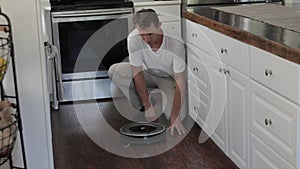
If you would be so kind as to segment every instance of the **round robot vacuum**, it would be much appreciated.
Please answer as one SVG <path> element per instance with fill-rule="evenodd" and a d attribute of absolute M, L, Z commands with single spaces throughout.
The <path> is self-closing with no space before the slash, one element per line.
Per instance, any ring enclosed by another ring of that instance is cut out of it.
<path fill-rule="evenodd" d="M 138 123 L 130 123 L 123 126 L 120 129 L 121 134 L 131 137 L 140 138 L 146 138 L 156 136 L 162 133 L 166 130 L 165 126 L 158 123 L 153 123 L 142 122 Z"/>

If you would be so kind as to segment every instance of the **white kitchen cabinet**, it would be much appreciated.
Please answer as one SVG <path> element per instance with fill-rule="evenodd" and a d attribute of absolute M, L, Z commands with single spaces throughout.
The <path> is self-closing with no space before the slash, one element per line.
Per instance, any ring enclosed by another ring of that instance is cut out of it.
<path fill-rule="evenodd" d="M 251 124 L 250 128 L 251 132 L 251 168 L 260 168 L 264 167 L 275 168 L 299 168 L 299 130 L 299 118 L 300 108 L 298 100 L 299 96 L 299 74 L 300 66 L 291 62 L 282 59 L 274 55 L 251 46 L 250 51 L 251 56 L 250 63 L 250 74 L 251 78 L 250 91 L 250 100 Z M 265 143 L 265 148 L 258 149 L 258 147 L 262 147 Z M 265 155 L 265 159 L 261 157 Z M 285 84 L 288 84 L 288 88 Z M 258 58 L 260 59 L 258 63 Z"/>
<path fill-rule="evenodd" d="M 219 126 L 215 130 L 211 138 L 235 163 L 240 168 L 247 168 L 248 164 L 249 128 L 248 124 L 249 104 L 248 100 L 249 94 L 249 73 L 249 46 L 245 44 L 215 32 L 203 26 L 199 25 L 187 20 L 186 23 L 186 39 L 188 48 L 187 57 L 187 61 L 188 65 L 192 71 L 189 72 L 189 77 L 203 75 L 203 69 L 198 68 L 198 72 L 193 71 L 197 64 L 195 57 L 201 58 L 201 61 L 204 61 L 209 76 L 206 78 L 202 77 L 203 81 L 210 81 L 210 85 L 211 93 L 219 93 L 209 97 L 211 101 L 219 99 L 219 103 L 215 105 L 211 104 L 209 108 L 220 111 L 223 116 L 219 122 Z M 194 108 L 197 103 L 195 100 L 195 94 L 192 94 L 190 100 L 190 111 L 194 114 L 201 112 L 201 105 L 199 110 Z M 197 121 L 200 126 L 203 127 L 204 118 L 198 118 Z M 190 86 L 191 81 L 190 78 L 188 88 L 195 86 L 195 82 Z M 237 63 L 242 60 L 242 64 L 248 66 L 242 67 Z M 194 44 L 194 51 L 189 50 L 189 46 L 193 46 Z M 202 89 L 201 83 L 198 83 L 199 89 Z M 206 119 L 206 123 L 211 123 L 210 121 Z M 235 48 L 241 49 L 235 52 Z M 196 93 L 194 88 L 192 93 Z M 200 94 L 205 93 L 200 90 Z M 203 102 L 200 98 L 199 103 Z M 214 80 L 214 78 L 218 78 L 219 80 Z M 237 58 L 238 60 L 232 59 Z M 224 44 L 223 46 L 220 42 Z"/>
<path fill-rule="evenodd" d="M 192 28 L 198 26 L 191 22 L 187 21 L 187 30 L 186 34 L 187 48 L 187 61 L 188 67 L 191 71 L 188 71 L 188 80 L 189 96 L 189 100 L 194 100 L 189 102 L 189 106 L 190 112 L 193 112 L 197 118 L 195 120 L 200 126 L 225 153 L 227 153 L 227 115 L 225 110 L 226 92 L 226 78 L 225 74 L 221 70 L 224 68 L 223 63 L 213 57 L 216 54 L 210 49 L 214 47 L 212 45 L 203 47 L 198 45 L 208 40 L 204 33 Z M 195 96 L 196 92 L 199 96 Z"/>
<path fill-rule="evenodd" d="M 134 11 L 135 13 L 140 10 L 144 8 L 146 9 L 149 8 L 154 9 L 157 13 L 161 22 L 162 22 L 162 28 L 164 29 L 168 28 L 169 32 L 164 32 L 169 36 L 174 37 L 180 40 L 181 40 L 182 36 L 181 29 L 181 1 L 160 1 L 146 2 L 134 1 Z"/>
<path fill-rule="evenodd" d="M 225 124 L 219 123 L 226 129 L 227 133 L 223 140 L 227 139 L 228 149 L 227 154 L 234 163 L 240 168 L 263 169 L 295 169 L 300 167 L 300 158 L 299 154 L 300 150 L 299 132 L 300 94 L 300 66 L 268 52 L 243 43 L 206 27 L 187 20 L 185 36 L 187 44 L 193 44 L 196 52 L 194 54 L 188 50 L 188 65 L 194 67 L 197 65 L 195 57 L 206 57 L 213 58 L 221 63 L 221 67 L 220 72 L 226 75 L 226 105 L 225 116 L 222 120 L 226 119 Z M 197 87 L 201 89 L 200 84 L 194 83 L 194 85 L 188 85 L 189 88 L 193 87 L 189 93 L 193 93 L 190 97 L 190 112 L 197 117 L 197 113 L 201 112 L 197 106 L 201 101 L 195 95 Z M 198 117 L 197 122 L 201 127 L 206 121 Z M 202 74 L 191 70 L 189 74 L 197 76 Z M 224 150 L 213 134 L 212 139 Z M 218 136 L 222 135 L 217 129 L 215 132 Z M 205 122 L 198 123 L 199 119 L 201 119 Z"/>
<path fill-rule="evenodd" d="M 225 103 L 226 91 L 225 93 L 226 85 L 226 76 L 218 70 L 222 68 L 222 64 L 216 60 L 200 49 L 198 49 L 190 43 L 187 43 L 188 47 L 187 51 L 188 55 L 187 57 L 188 67 L 188 79 L 189 101 L 190 99 L 189 107 L 192 118 L 198 123 L 208 136 L 211 136 L 215 143 L 225 152 L 227 151 L 227 141 L 226 118 L 226 111 L 224 111 Z"/>
<path fill-rule="evenodd" d="M 227 71 L 231 72 L 227 75 L 228 77 L 228 92 L 227 103 L 228 125 L 228 155 L 231 159 L 239 168 L 244 169 L 248 168 L 248 155 L 249 149 L 248 151 L 249 139 L 249 125 L 248 121 L 249 113 L 249 77 L 229 66 Z"/>
<path fill-rule="evenodd" d="M 249 125 L 248 121 L 249 109 L 249 83 L 250 79 L 248 75 L 249 75 L 249 45 L 210 29 L 206 31 L 208 37 L 211 41 L 214 48 L 217 54 L 216 57 L 223 63 L 227 65 L 223 67 L 222 72 L 226 74 L 227 80 L 227 95 L 226 99 L 227 125 L 226 125 L 228 132 L 228 155 L 235 164 L 240 168 L 248 168 L 248 159 L 249 131 Z"/>

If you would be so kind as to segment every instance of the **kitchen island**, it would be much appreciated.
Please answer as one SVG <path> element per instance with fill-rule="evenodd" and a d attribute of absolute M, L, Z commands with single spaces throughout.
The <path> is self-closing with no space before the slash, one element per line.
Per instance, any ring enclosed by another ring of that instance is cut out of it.
<path fill-rule="evenodd" d="M 235 14 L 222 11 L 210 7 L 206 7 L 191 7 L 183 11 L 183 17 L 200 24 L 208 27 L 219 32 L 241 41 L 259 48 L 267 51 L 290 61 L 300 64 L 300 32 L 298 32 L 276 26 L 246 17 L 240 16 Z"/>
<path fill-rule="evenodd" d="M 224 11 L 222 7 L 189 7 L 183 11 L 183 17 L 187 19 L 184 24 L 185 32 L 185 39 L 187 47 L 188 83 L 189 109 L 190 115 L 232 161 L 241 169 L 282 168 L 295 169 L 300 167 L 300 143 L 299 139 L 300 123 L 300 32 L 267 23 L 253 18 Z M 262 7 L 261 10 L 248 14 L 268 14 Z M 282 17 L 279 10 L 269 15 Z M 257 4 L 250 7 L 260 7 L 268 4 Z M 237 10 L 243 5 L 236 5 Z M 296 11 L 296 17 L 300 13 Z M 288 16 L 285 21 L 289 20 Z"/>

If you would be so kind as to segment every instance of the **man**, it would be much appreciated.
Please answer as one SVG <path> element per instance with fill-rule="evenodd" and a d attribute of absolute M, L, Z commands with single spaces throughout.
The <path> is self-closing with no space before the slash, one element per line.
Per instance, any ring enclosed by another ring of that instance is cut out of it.
<path fill-rule="evenodd" d="M 110 78 L 125 94 L 130 100 L 134 107 L 139 110 L 145 111 L 145 118 L 149 121 L 154 121 L 158 116 L 156 112 L 149 96 L 148 88 L 156 87 L 162 90 L 167 100 L 165 108 L 163 113 L 170 122 L 170 126 L 167 130 L 171 130 L 173 136 L 175 128 L 180 135 L 185 134 L 186 130 L 182 124 L 182 120 L 185 116 L 186 111 L 185 94 L 186 83 L 185 74 L 185 64 L 184 59 L 185 51 L 183 43 L 171 37 L 166 36 L 167 31 L 163 30 L 161 27 L 162 24 L 159 20 L 155 11 L 151 9 L 142 9 L 135 14 L 133 18 L 133 22 L 136 28 L 128 37 L 129 63 L 119 63 L 111 66 L 108 73 Z"/>

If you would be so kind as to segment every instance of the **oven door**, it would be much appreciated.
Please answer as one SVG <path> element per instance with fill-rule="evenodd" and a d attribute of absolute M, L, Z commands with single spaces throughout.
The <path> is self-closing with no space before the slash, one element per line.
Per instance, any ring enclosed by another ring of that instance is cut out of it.
<path fill-rule="evenodd" d="M 53 41 L 54 45 L 58 47 L 58 60 L 56 65 L 57 69 L 57 80 L 58 96 L 60 101 L 65 101 L 84 100 L 110 97 L 108 96 L 98 96 L 94 92 L 91 96 L 76 98 L 74 98 L 76 90 L 70 88 L 74 83 L 93 83 L 92 86 L 99 83 L 90 80 L 101 79 L 107 79 L 107 72 L 110 66 L 115 63 L 121 62 L 128 56 L 127 45 L 127 37 L 133 28 L 130 17 L 133 12 L 133 8 L 119 8 L 117 9 L 110 9 L 88 10 L 76 11 L 52 12 L 52 23 Z M 89 88 L 87 84 L 84 84 L 86 91 Z M 83 92 L 85 91 L 77 91 L 85 93 L 91 93 L 91 91 Z"/>

